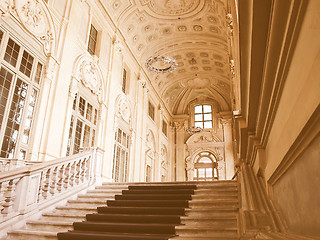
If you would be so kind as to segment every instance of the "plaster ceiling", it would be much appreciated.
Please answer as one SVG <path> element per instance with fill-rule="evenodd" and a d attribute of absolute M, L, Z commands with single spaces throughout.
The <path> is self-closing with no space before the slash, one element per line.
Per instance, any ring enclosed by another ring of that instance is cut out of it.
<path fill-rule="evenodd" d="M 182 114 L 187 103 L 198 97 L 208 97 L 217 101 L 222 110 L 230 110 L 231 100 L 230 101 L 231 83 L 229 60 L 229 36 L 230 32 L 226 22 L 227 6 L 227 0 L 105 0 L 101 0 L 102 3 L 126 40 L 127 44 L 146 72 L 152 84 L 162 98 L 169 109 L 175 114 Z M 145 62 L 149 57 L 158 55 L 175 57 L 178 63 L 178 67 L 173 73 L 153 73 L 146 69 Z"/>

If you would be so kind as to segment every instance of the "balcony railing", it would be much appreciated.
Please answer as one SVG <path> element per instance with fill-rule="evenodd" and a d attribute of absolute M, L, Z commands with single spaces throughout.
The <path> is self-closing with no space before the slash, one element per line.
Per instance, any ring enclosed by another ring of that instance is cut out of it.
<path fill-rule="evenodd" d="M 34 164 L 29 162 L 7 161 L 2 160 L 3 165 L 1 170 L 12 169 L 8 171 L 0 171 L 0 224 L 8 220 L 44 207 L 51 204 L 55 201 L 90 186 L 100 180 L 102 157 L 103 153 L 101 149 L 97 148 L 93 148 L 75 155 L 51 161 Z"/>

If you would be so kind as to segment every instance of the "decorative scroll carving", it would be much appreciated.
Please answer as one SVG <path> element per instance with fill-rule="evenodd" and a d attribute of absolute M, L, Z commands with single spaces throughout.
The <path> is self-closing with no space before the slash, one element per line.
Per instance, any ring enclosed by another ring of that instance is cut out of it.
<path fill-rule="evenodd" d="M 48 55 L 53 52 L 54 48 L 55 32 L 52 17 L 48 9 L 42 1 L 38 0 L 17 0 L 13 1 L 7 0 L 3 3 L 1 3 L 2 16 L 10 16 L 10 14 L 18 20 L 27 31 L 28 31 L 43 43 L 44 51 L 46 55 Z"/>
<path fill-rule="evenodd" d="M 120 95 L 117 100 L 117 112 L 122 118 L 125 122 L 130 123 L 131 121 L 131 117 L 132 115 L 129 101 L 124 96 Z"/>
<path fill-rule="evenodd" d="M 98 96 L 98 98 L 100 98 L 102 94 L 102 76 L 101 71 L 97 63 L 93 58 L 93 57 L 87 54 L 82 54 L 84 55 L 79 56 L 76 61 L 73 73 L 73 76 L 79 81 L 86 87 L 91 90 L 91 92 Z"/>
<path fill-rule="evenodd" d="M 101 91 L 101 85 L 98 78 L 97 68 L 97 64 L 92 61 L 90 61 L 84 60 L 80 66 L 80 78 L 81 82 L 95 94 L 98 95 L 100 95 Z"/>
<path fill-rule="evenodd" d="M 113 42 L 114 46 L 114 50 L 117 55 L 120 56 L 122 53 L 124 48 L 120 40 L 114 40 Z"/>

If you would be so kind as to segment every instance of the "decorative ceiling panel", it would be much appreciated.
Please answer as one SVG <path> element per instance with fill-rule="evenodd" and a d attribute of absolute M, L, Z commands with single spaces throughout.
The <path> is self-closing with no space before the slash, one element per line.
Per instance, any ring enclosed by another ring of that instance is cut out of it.
<path fill-rule="evenodd" d="M 228 27 L 227 0 L 128 0 L 102 0 L 103 4 L 125 38 L 128 45 L 144 69 L 155 88 L 163 98 L 165 103 L 173 113 L 178 114 L 183 110 L 179 107 L 181 101 L 190 100 L 190 96 L 202 95 L 218 101 L 227 111 L 231 106 L 230 94 L 231 88 L 231 80 L 229 51 L 230 47 L 230 28 Z M 178 63 L 177 69 L 171 73 L 153 73 L 146 68 L 145 62 L 149 57 L 157 55 L 174 57 Z"/>

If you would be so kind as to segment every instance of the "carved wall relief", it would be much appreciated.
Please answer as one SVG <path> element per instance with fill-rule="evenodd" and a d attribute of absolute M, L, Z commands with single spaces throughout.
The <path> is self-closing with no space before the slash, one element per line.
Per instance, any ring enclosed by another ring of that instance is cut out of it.
<path fill-rule="evenodd" d="M 7 17 L 11 16 L 17 19 L 25 29 L 42 42 L 45 54 L 47 55 L 51 54 L 54 50 L 55 38 L 55 32 L 52 17 L 46 5 L 42 1 L 38 0 L 14 0 L 16 1 L 9 0 L 1 1 L 0 6 L 1 17 Z"/>
<path fill-rule="evenodd" d="M 102 76 L 101 71 L 97 63 L 93 58 L 93 57 L 87 54 L 82 54 L 84 55 L 79 56 L 76 61 L 74 67 L 73 76 L 94 94 L 98 97 L 99 101 L 101 101 L 102 91 Z"/>

